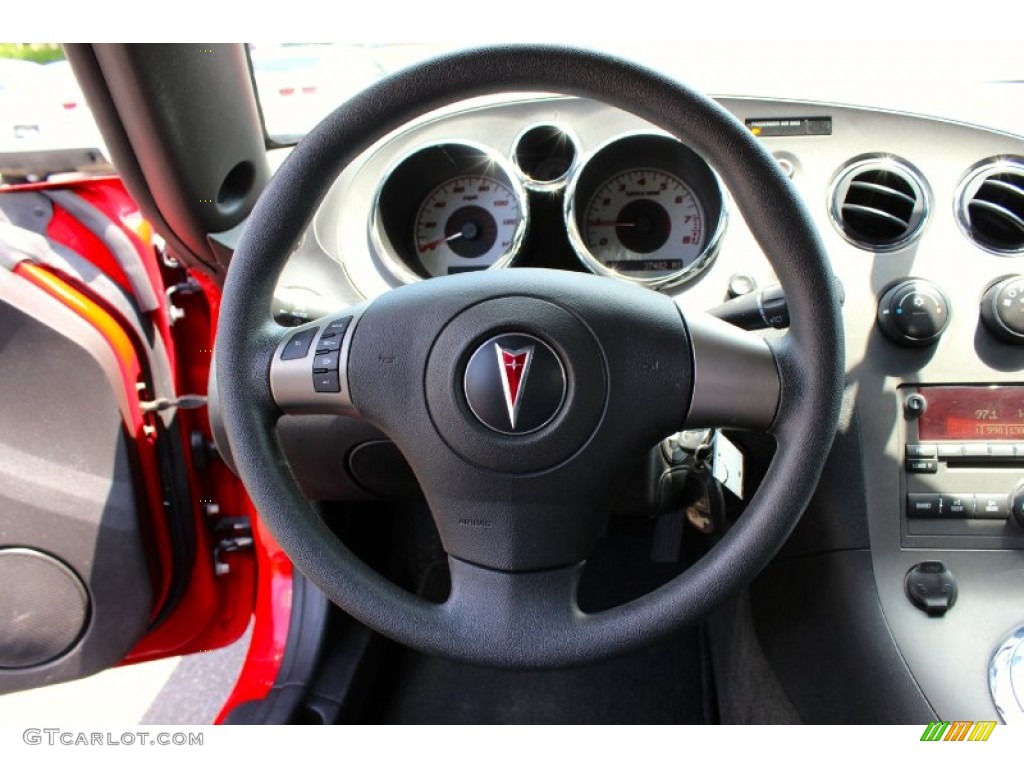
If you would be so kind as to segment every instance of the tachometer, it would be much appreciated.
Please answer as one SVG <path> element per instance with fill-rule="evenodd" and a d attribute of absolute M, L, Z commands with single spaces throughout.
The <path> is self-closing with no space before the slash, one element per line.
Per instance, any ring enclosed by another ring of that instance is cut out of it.
<path fill-rule="evenodd" d="M 619 137 L 595 151 L 570 179 L 565 206 L 566 223 L 571 243 L 582 263 L 593 272 L 633 282 L 655 289 L 669 289 L 695 277 L 713 261 L 725 224 L 724 197 L 716 175 L 702 158 L 679 141 L 668 136 L 643 133 Z"/>
<path fill-rule="evenodd" d="M 584 240 L 592 256 L 610 270 L 634 277 L 657 278 L 675 273 L 690 265 L 702 253 L 705 240 L 704 214 L 701 204 L 689 186 L 673 174 L 653 168 L 641 168 L 618 173 L 601 185 L 589 201 L 584 214 Z"/>
<path fill-rule="evenodd" d="M 428 274 L 434 276 L 486 269 L 507 254 L 515 242 L 521 219 L 517 194 L 508 186 L 493 178 L 484 176 L 460 176 L 443 183 L 431 192 L 422 203 L 416 216 L 414 226 L 415 248 L 418 259 Z"/>

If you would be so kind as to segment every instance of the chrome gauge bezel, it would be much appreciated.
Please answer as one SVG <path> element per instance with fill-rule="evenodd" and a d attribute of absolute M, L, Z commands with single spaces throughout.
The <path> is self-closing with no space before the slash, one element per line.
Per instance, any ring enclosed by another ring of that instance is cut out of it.
<path fill-rule="evenodd" d="M 529 190 L 546 193 L 555 193 L 565 188 L 581 163 L 580 143 L 576 135 L 566 126 L 556 122 L 551 121 L 530 124 L 517 133 L 510 146 L 509 156 L 521 178 L 525 187 Z M 557 178 L 547 181 L 535 180 L 521 167 L 517 158 L 520 145 L 525 136 L 532 131 L 544 128 L 555 129 L 563 134 L 568 142 L 573 148 L 573 158 L 565 172 Z"/>
<path fill-rule="evenodd" d="M 702 157 L 670 134 L 662 132 L 638 131 L 616 135 L 594 148 L 573 170 L 567 186 L 563 208 L 564 221 L 570 244 L 578 259 L 592 273 L 631 283 L 655 290 L 668 290 L 689 282 L 704 272 L 714 261 L 718 254 L 728 221 L 728 197 L 719 175 Z M 656 277 L 633 277 L 605 266 L 589 249 L 579 227 L 577 214 L 581 206 L 586 206 L 589 201 L 577 200 L 580 182 L 588 171 L 593 171 L 595 160 L 615 145 L 646 139 L 675 142 L 696 160 L 705 166 L 712 182 L 710 189 L 705 185 L 696 190 L 687 175 L 674 168 L 658 167 L 645 163 L 623 168 L 611 168 L 612 172 L 623 172 L 635 167 L 651 167 L 678 178 L 685 183 L 700 205 L 706 217 L 710 216 L 708 203 L 703 196 L 710 192 L 717 196 L 718 217 L 715 222 L 706 222 L 708 234 L 701 252 L 691 263 L 674 272 Z"/>
<path fill-rule="evenodd" d="M 450 175 L 434 178 L 425 187 L 422 198 L 411 207 L 418 210 L 426 196 L 443 184 L 462 175 L 490 176 L 513 191 L 520 213 L 508 250 L 484 269 L 499 269 L 509 266 L 519 254 L 529 226 L 530 216 L 528 194 L 518 170 L 496 150 L 481 143 L 460 139 L 434 141 L 420 145 L 403 155 L 388 168 L 375 189 L 368 228 L 370 242 L 380 261 L 392 277 L 407 285 L 434 277 L 418 273 L 409 262 L 416 257 L 413 247 L 413 228 L 407 232 L 402 245 L 396 245 L 388 231 L 382 209 L 382 201 L 388 186 L 406 165 L 425 153 L 451 150 L 478 159 L 485 159 L 490 164 L 487 174 L 471 167 L 458 168 Z M 461 157 L 452 160 L 454 165 L 467 159 Z"/>

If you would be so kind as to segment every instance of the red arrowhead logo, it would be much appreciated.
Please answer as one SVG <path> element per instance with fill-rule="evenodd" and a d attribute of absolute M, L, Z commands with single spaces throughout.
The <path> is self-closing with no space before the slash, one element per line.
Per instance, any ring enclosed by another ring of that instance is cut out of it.
<path fill-rule="evenodd" d="M 511 427 L 515 428 L 523 390 L 535 349 L 532 345 L 518 350 L 505 349 L 496 343 L 495 347 L 501 374 L 501 380 L 510 421 Z"/>

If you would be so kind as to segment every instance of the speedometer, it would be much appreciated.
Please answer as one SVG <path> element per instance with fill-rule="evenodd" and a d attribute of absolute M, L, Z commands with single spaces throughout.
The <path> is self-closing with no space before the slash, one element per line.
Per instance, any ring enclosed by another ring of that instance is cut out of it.
<path fill-rule="evenodd" d="M 529 200 L 519 176 L 508 161 L 489 148 L 462 141 L 450 141 L 421 147 L 409 154 L 387 173 L 379 191 L 370 225 L 370 235 L 383 266 L 400 282 L 407 283 L 422 279 L 507 266 L 515 259 L 525 236 L 529 218 Z"/>
<path fill-rule="evenodd" d="M 673 174 L 653 168 L 641 168 L 618 173 L 601 185 L 589 201 L 584 214 L 584 240 L 592 256 L 610 270 L 630 276 L 645 278 L 657 278 L 676 273 L 693 263 L 703 250 L 705 239 L 704 214 L 701 204 L 689 186 Z"/>
<path fill-rule="evenodd" d="M 518 199 L 514 191 L 494 178 L 482 176 L 461 176 L 443 183 L 430 193 L 419 208 L 414 225 L 416 254 L 426 272 L 432 276 L 486 269 L 507 254 L 515 241 L 521 218 Z"/>

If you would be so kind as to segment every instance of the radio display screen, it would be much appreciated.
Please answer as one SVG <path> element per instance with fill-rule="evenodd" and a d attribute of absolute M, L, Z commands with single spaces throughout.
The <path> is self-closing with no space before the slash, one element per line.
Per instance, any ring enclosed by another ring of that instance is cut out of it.
<path fill-rule="evenodd" d="M 975 387 L 928 387 L 920 389 L 920 394 L 926 399 L 927 405 L 923 413 L 918 417 L 919 439 L 925 441 L 959 440 L 966 441 L 1015 441 L 1024 442 L 1024 387 L 1002 386 L 979 386 Z"/>

